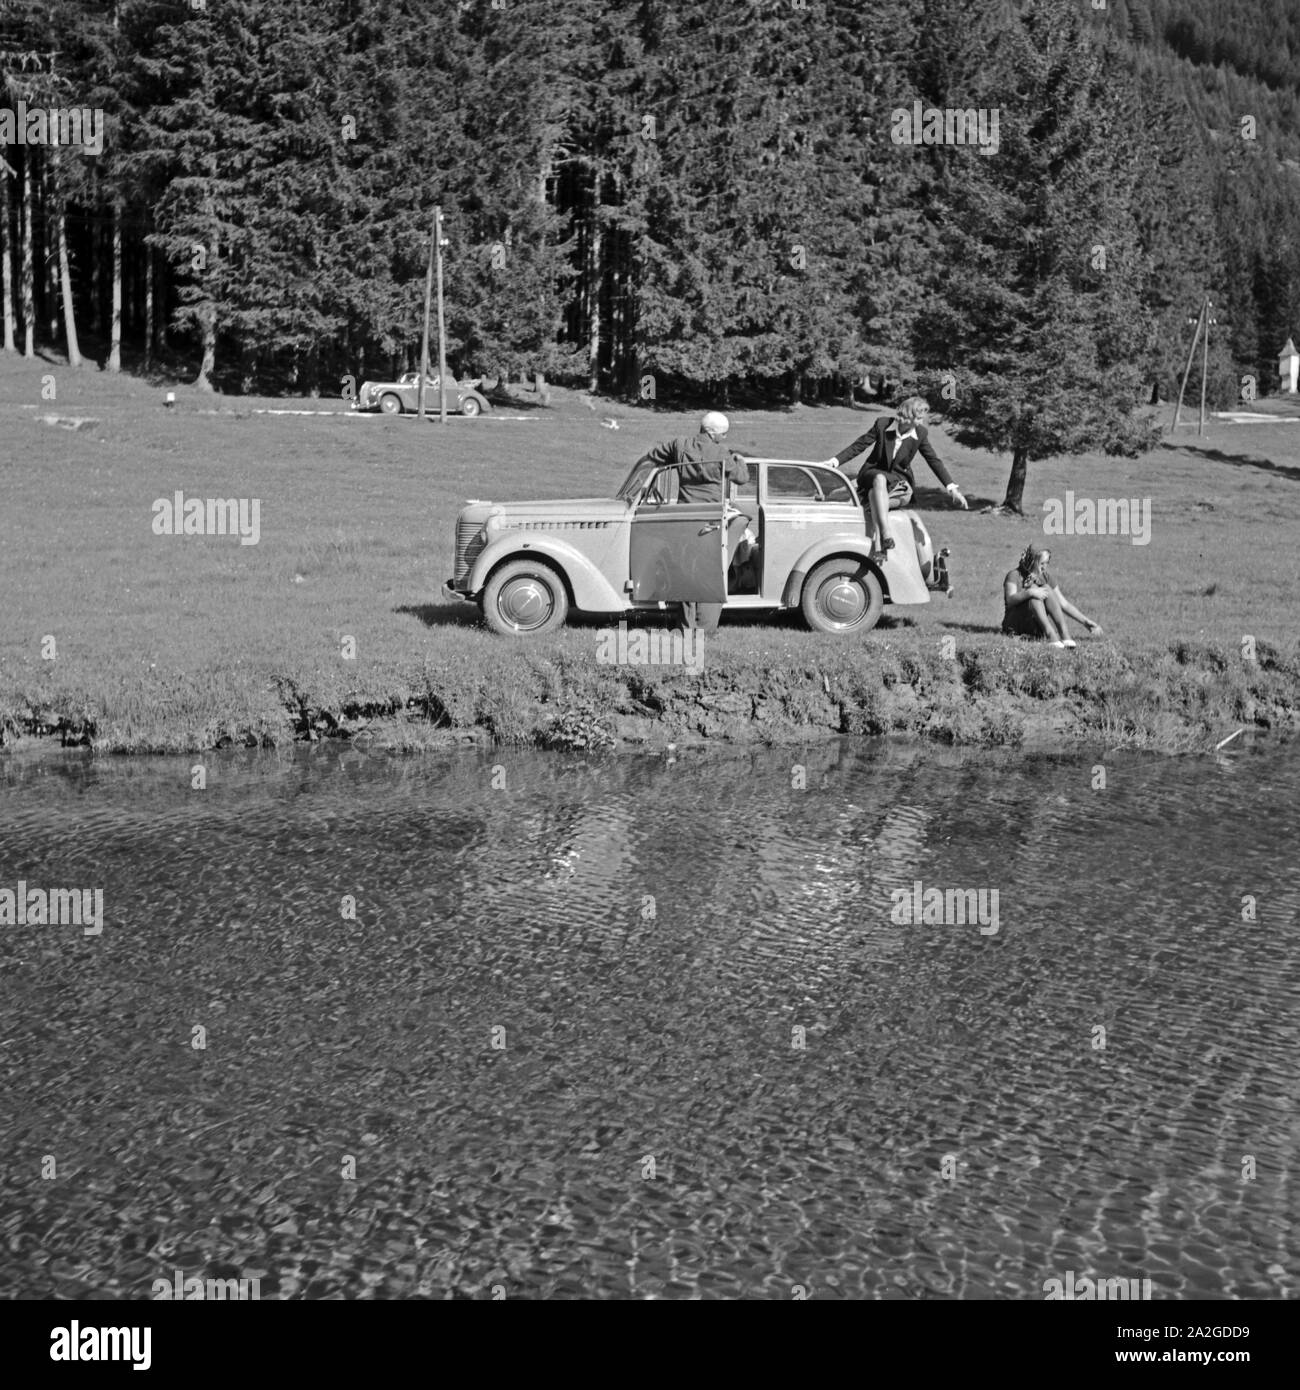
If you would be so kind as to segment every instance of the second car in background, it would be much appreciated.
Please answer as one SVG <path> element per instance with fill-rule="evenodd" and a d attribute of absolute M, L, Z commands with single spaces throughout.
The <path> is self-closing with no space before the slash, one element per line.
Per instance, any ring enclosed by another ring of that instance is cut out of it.
<path fill-rule="evenodd" d="M 364 382 L 352 408 L 360 410 L 378 409 L 387 414 L 414 413 L 418 408 L 419 372 L 406 372 L 395 382 Z M 449 375 L 446 380 L 446 404 L 448 411 L 472 417 L 490 409 L 489 401 L 471 384 L 459 382 Z M 437 375 L 426 378 L 425 412 L 437 412 L 440 406 Z"/>

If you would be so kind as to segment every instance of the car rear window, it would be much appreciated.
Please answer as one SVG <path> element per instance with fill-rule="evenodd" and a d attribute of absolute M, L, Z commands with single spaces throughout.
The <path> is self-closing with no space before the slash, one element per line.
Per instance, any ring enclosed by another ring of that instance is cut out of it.
<path fill-rule="evenodd" d="M 770 466 L 767 475 L 767 491 L 769 497 L 784 499 L 817 500 L 820 494 L 816 484 L 811 475 L 802 468 L 787 466 Z"/>
<path fill-rule="evenodd" d="M 820 492 L 811 474 L 803 468 L 781 465 L 770 465 L 767 474 L 767 494 L 770 499 L 819 501 Z"/>
<path fill-rule="evenodd" d="M 825 501 L 847 503 L 857 503 L 846 480 L 840 475 L 827 469 L 813 470 L 813 474 L 821 488 Z"/>

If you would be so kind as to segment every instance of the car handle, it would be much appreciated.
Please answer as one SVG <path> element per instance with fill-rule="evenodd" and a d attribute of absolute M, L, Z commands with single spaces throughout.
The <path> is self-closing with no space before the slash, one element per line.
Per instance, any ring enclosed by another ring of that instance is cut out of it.
<path fill-rule="evenodd" d="M 698 534 L 702 536 L 711 532 L 719 530 L 721 523 L 715 523 L 717 522 L 702 527 Z"/>

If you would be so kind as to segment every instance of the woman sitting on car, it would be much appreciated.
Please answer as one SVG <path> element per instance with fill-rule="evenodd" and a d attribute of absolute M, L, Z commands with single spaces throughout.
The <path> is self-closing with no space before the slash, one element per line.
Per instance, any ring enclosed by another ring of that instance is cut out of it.
<path fill-rule="evenodd" d="M 1092 636 L 1103 633 L 1100 624 L 1087 617 L 1066 598 L 1046 569 L 1051 552 L 1032 543 L 1024 551 L 1015 567 L 1004 578 L 1004 613 L 1002 628 L 1003 634 L 1046 638 L 1054 648 L 1074 648 L 1077 644 L 1069 635 L 1067 616 L 1083 623 Z"/>
<path fill-rule="evenodd" d="M 947 491 L 951 503 L 964 509 L 969 505 L 931 444 L 928 430 L 929 406 L 924 397 L 914 396 L 902 401 L 894 418 L 881 417 L 861 436 L 824 463 L 841 469 L 859 455 L 867 455 L 857 477 L 859 495 L 870 521 L 873 553 L 885 560 L 895 543 L 889 533 L 888 511 L 908 505 L 916 487 L 910 463 L 918 451 Z"/>

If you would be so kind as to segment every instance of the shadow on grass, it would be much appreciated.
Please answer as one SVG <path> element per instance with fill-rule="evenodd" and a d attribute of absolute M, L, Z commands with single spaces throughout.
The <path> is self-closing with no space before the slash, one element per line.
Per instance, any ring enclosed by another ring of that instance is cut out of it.
<path fill-rule="evenodd" d="M 1188 453 L 1208 460 L 1240 467 L 1253 467 L 1295 481 L 1300 481 L 1300 468 L 1276 463 L 1269 459 L 1258 455 L 1230 454 L 1218 449 L 1203 448 L 1190 444 L 1176 444 L 1166 443 L 1161 445 L 1161 449 Z"/>
<path fill-rule="evenodd" d="M 975 623 L 954 623 L 941 620 L 941 625 L 944 629 L 971 633 L 1001 635 L 1001 630 L 1000 624 L 992 623 L 985 624 Z"/>
<path fill-rule="evenodd" d="M 471 627 L 480 624 L 480 615 L 475 605 L 461 602 L 456 604 L 436 604 L 402 605 L 391 611 L 397 614 L 416 617 L 427 627 L 441 627 L 446 626 Z"/>
<path fill-rule="evenodd" d="M 532 411 L 544 411 L 550 408 L 549 402 L 541 400 L 537 396 L 517 395 L 504 388 L 495 387 L 489 390 L 479 389 L 493 409 L 502 408 L 525 412 Z"/>
<path fill-rule="evenodd" d="M 961 513 L 962 508 L 952 506 L 945 490 L 931 487 L 918 487 L 908 505 L 912 510 Z M 978 496 L 964 492 L 970 513 L 987 508 L 996 508 L 1000 502 L 999 498 Z"/>

